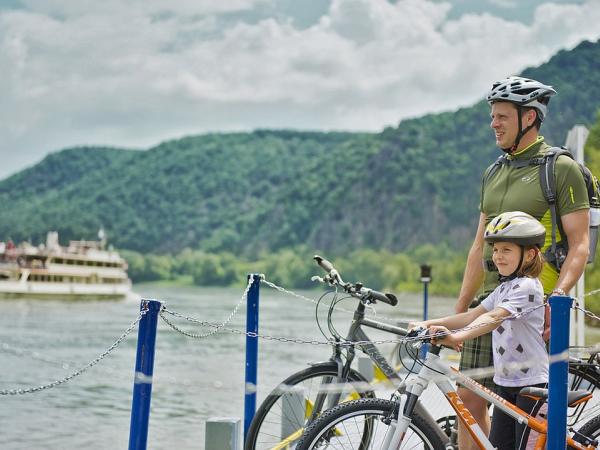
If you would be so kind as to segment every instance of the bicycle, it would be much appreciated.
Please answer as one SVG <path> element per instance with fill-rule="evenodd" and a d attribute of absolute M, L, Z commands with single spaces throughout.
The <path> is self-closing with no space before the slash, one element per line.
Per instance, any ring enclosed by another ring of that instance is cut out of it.
<path fill-rule="evenodd" d="M 326 274 L 323 278 L 313 277 L 359 300 L 347 336 L 343 339 L 331 324 L 333 311 L 338 301 L 332 301 L 327 316 L 329 329 L 335 339 L 331 358 L 327 361 L 317 363 L 288 377 L 268 395 L 257 410 L 249 428 L 244 445 L 244 450 L 281 449 L 289 448 L 300 438 L 305 426 L 326 410 L 341 402 L 359 398 L 375 398 L 374 390 L 370 389 L 357 389 L 356 384 L 368 384 L 369 380 L 351 367 L 356 351 L 355 346 L 345 344 L 361 341 L 356 347 L 368 355 L 381 375 L 392 382 L 395 387 L 399 386 L 402 380 L 396 371 L 371 341 L 363 329 L 365 327 L 383 331 L 399 336 L 406 336 L 407 329 L 370 319 L 365 316 L 366 307 L 380 301 L 395 307 L 398 299 L 392 294 L 379 292 L 365 287 L 360 283 L 348 283 L 343 281 L 340 274 L 330 262 L 317 255 L 314 258 L 318 265 L 325 270 Z M 425 409 L 419 403 L 416 408 L 442 441 L 447 442 L 448 438 Z M 333 390 L 326 388 L 336 386 Z"/>
<path fill-rule="evenodd" d="M 412 330 L 407 336 L 430 344 L 426 358 L 415 378 L 405 384 L 405 393 L 395 392 L 391 400 L 379 399 L 361 399 L 341 404 L 325 412 L 309 424 L 295 450 L 308 450 L 322 448 L 379 450 L 418 448 L 439 450 L 444 449 L 445 445 L 421 416 L 414 406 L 430 381 L 437 385 L 481 449 L 493 449 L 491 444 L 457 394 L 452 381 L 468 388 L 516 420 L 524 420 L 529 428 L 539 433 L 535 448 L 545 448 L 547 424 L 545 420 L 532 417 L 486 388 L 453 368 L 439 357 L 441 346 L 432 344 L 427 330 Z M 586 423 L 578 432 L 569 427 L 566 444 L 571 448 L 588 450 L 597 448 L 600 431 L 600 416 Z M 569 393 L 568 404 L 573 406 L 590 398 L 592 393 L 585 391 L 575 391 Z M 523 388 L 522 394 L 538 396 L 542 400 L 547 394 L 547 390 L 532 388 Z"/>

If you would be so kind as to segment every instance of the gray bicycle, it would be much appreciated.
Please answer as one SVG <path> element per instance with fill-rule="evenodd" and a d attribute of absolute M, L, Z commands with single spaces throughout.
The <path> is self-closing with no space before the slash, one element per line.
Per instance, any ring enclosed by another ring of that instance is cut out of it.
<path fill-rule="evenodd" d="M 331 358 L 327 361 L 317 363 L 288 377 L 266 397 L 258 409 L 250 426 L 245 441 L 245 450 L 282 449 L 293 448 L 303 432 L 304 428 L 324 411 L 340 403 L 361 398 L 375 398 L 375 394 L 367 379 L 352 367 L 357 349 L 369 356 L 381 377 L 395 387 L 399 387 L 402 381 L 398 373 L 369 338 L 363 328 L 370 328 L 390 333 L 397 336 L 406 336 L 407 330 L 403 328 L 367 318 L 365 312 L 367 307 L 377 302 L 382 302 L 393 306 L 397 305 L 397 298 L 392 294 L 379 292 L 368 288 L 359 283 L 345 283 L 340 274 L 330 262 L 319 256 L 314 256 L 315 261 L 327 272 L 323 278 L 313 277 L 334 288 L 337 294 L 353 297 L 358 300 L 349 330 L 344 338 L 335 329 L 332 323 L 332 313 L 342 297 L 335 297 L 329 306 L 327 317 L 328 328 L 334 339 L 332 343 L 333 349 Z M 442 442 L 448 443 L 449 439 L 433 418 L 419 403 L 415 407 L 423 421 Z M 355 346 L 352 342 L 361 342 Z"/>

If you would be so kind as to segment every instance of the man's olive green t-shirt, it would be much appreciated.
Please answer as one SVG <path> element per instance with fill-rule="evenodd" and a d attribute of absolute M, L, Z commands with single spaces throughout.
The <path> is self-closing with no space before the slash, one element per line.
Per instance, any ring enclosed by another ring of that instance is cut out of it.
<path fill-rule="evenodd" d="M 502 164 L 489 179 L 483 178 L 480 205 L 480 211 L 486 214 L 487 218 L 486 224 L 501 213 L 509 211 L 522 211 L 529 214 L 541 222 L 546 230 L 546 236 L 543 252 L 551 243 L 551 219 L 549 207 L 544 197 L 541 187 L 539 173 L 539 165 L 527 165 L 523 167 L 518 167 Z M 558 214 L 562 216 L 578 210 L 590 208 L 585 183 L 577 163 L 567 156 L 562 155 L 557 159 L 555 169 L 557 204 Z M 551 147 L 545 143 L 541 135 L 535 142 L 518 153 L 507 157 L 513 160 L 527 160 L 540 157 L 548 151 Z M 551 292 L 558 278 L 558 272 L 549 264 L 545 264 L 539 278 L 543 285 L 545 294 Z M 498 273 L 485 271 L 484 292 L 491 292 L 498 284 Z M 486 245 L 484 251 L 484 259 L 491 260 L 491 246 Z M 557 228 L 557 243 L 563 239 Z"/>

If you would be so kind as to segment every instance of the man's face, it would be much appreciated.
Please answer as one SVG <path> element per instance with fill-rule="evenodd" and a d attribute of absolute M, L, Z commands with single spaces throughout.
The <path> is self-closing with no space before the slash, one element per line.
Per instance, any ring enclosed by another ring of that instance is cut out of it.
<path fill-rule="evenodd" d="M 508 102 L 497 102 L 492 104 L 491 109 L 491 127 L 494 131 L 496 140 L 496 145 L 500 148 L 511 148 L 515 142 L 518 132 L 518 114 L 516 106 Z"/>

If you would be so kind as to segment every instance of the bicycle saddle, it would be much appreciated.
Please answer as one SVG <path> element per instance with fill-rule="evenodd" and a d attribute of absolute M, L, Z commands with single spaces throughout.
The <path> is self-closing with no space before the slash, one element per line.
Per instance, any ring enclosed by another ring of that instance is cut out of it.
<path fill-rule="evenodd" d="M 578 404 L 588 400 L 592 398 L 592 393 L 588 391 L 584 390 L 577 390 L 573 391 L 568 391 L 567 401 L 570 408 Z M 519 391 L 519 395 L 525 396 L 531 398 L 535 400 L 546 400 L 548 397 L 548 389 L 544 388 L 529 387 L 525 387 Z"/>

